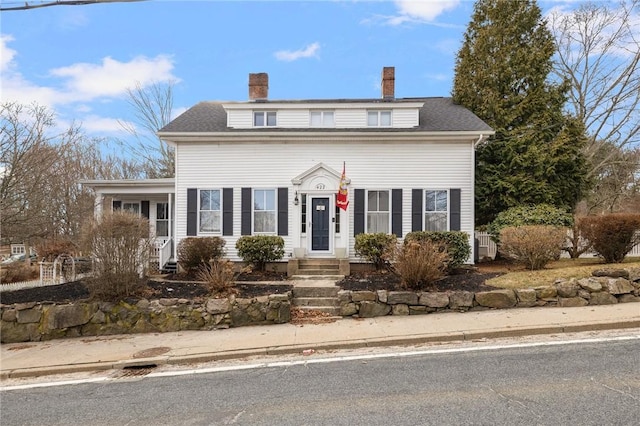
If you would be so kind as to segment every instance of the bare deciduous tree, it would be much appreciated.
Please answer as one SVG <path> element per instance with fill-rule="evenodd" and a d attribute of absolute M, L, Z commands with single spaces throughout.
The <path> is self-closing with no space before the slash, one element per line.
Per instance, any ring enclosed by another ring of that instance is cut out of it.
<path fill-rule="evenodd" d="M 125 131 L 135 138 L 137 145 L 121 141 L 123 148 L 129 153 L 140 161 L 147 177 L 156 178 L 173 177 L 175 172 L 174 151 L 168 144 L 157 137 L 156 132 L 170 122 L 173 106 L 173 83 L 164 84 L 156 82 L 148 86 L 143 86 L 139 83 L 133 88 L 127 90 L 128 102 L 134 113 L 134 123 L 120 121 L 120 124 Z"/>
<path fill-rule="evenodd" d="M 94 199 L 89 190 L 79 186 L 80 179 L 86 179 L 139 177 L 141 173 L 131 161 L 111 156 L 104 156 L 100 150 L 99 141 L 88 140 L 79 127 L 73 126 L 61 133 L 54 133 L 55 125 L 53 114 L 44 107 L 36 104 L 24 105 L 17 103 L 5 103 L 0 105 L 0 218 L 2 225 L 0 236 L 4 242 L 21 242 L 28 246 L 45 239 L 77 239 L 83 222 L 92 216 Z"/>
<path fill-rule="evenodd" d="M 65 134 L 51 137 L 49 132 L 54 123 L 52 113 L 45 108 L 34 104 L 26 106 L 16 103 L 5 103 L 0 106 L 1 133 L 0 144 L 0 166 L 2 170 L 2 177 L 0 185 L 0 195 L 2 226 L 2 237 L 24 243 L 29 254 L 29 244 L 32 239 L 42 237 L 52 230 L 48 229 L 49 202 L 49 192 L 47 188 L 50 182 L 51 172 L 59 157 L 68 147 L 69 142 L 77 137 L 77 129 L 71 128 Z M 54 138 L 59 140 L 54 144 Z"/>
<path fill-rule="evenodd" d="M 584 3 L 568 13 L 556 11 L 549 16 L 549 23 L 554 34 L 557 49 L 555 72 L 561 80 L 568 79 L 570 86 L 568 105 L 570 112 L 583 122 L 591 138 L 584 151 L 591 166 L 589 177 L 595 177 L 614 162 L 620 150 L 640 146 L 640 0 L 623 0 L 616 6 L 611 3 Z M 602 156 L 601 140 L 617 148 Z"/>

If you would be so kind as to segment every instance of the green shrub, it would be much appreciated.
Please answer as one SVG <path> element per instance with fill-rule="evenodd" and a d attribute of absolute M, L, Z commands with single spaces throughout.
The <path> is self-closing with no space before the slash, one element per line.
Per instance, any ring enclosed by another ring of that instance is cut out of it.
<path fill-rule="evenodd" d="M 362 233 L 355 236 L 355 244 L 354 249 L 356 255 L 374 264 L 377 270 L 384 268 L 389 266 L 389 258 L 397 242 L 397 238 L 394 234 L 378 233 Z"/>
<path fill-rule="evenodd" d="M 244 236 L 238 239 L 236 243 L 236 248 L 240 257 L 245 261 L 251 264 L 259 271 L 264 271 L 267 262 L 272 262 L 282 259 L 284 255 L 284 239 L 279 236 L 258 235 L 256 236 Z"/>
<path fill-rule="evenodd" d="M 405 243 L 412 241 L 422 242 L 431 241 L 437 245 L 444 244 L 448 255 L 448 262 L 447 266 L 449 270 L 457 268 L 464 264 L 468 259 L 471 254 L 471 247 L 469 243 L 469 237 L 467 233 L 459 231 L 420 231 L 418 232 L 412 232 L 406 235 L 405 239 Z"/>
<path fill-rule="evenodd" d="M 522 206 L 514 207 L 499 213 L 496 217 L 494 221 L 489 224 L 487 231 L 491 235 L 494 242 L 499 243 L 499 238 L 501 230 L 506 227 L 515 227 L 527 225 L 548 225 L 558 227 L 572 227 L 573 223 L 573 216 L 565 210 L 546 204 L 539 204 L 531 206 Z"/>
<path fill-rule="evenodd" d="M 189 237 L 181 240 L 177 248 L 178 261 L 182 268 L 188 271 L 193 271 L 198 269 L 203 265 L 208 265 L 211 259 L 217 260 L 222 258 L 225 254 L 224 248 L 226 241 L 220 237 Z"/>
<path fill-rule="evenodd" d="M 421 241 L 413 240 L 405 241 L 405 243 L 396 247 L 396 251 L 394 256 L 393 271 L 401 277 L 401 285 L 405 288 L 413 290 L 420 290 L 440 279 L 445 276 L 449 257 L 446 250 L 442 250 L 443 244 L 427 239 Z"/>
<path fill-rule="evenodd" d="M 547 225 L 524 225 L 526 226 L 508 227 L 503 228 L 500 234 L 500 246 L 503 253 L 519 262 L 524 263 L 526 267 L 532 270 L 542 269 L 550 261 L 558 258 L 565 244 L 566 234 L 566 229 Z"/>
<path fill-rule="evenodd" d="M 94 267 L 94 275 L 88 281 L 88 285 L 93 297 L 105 300 L 119 300 L 136 294 L 143 287 L 145 282 L 143 278 L 148 267 L 152 246 L 149 236 L 149 221 L 127 211 L 106 212 L 100 220 L 92 222 L 85 231 L 85 243 L 95 258 Z"/>
<path fill-rule="evenodd" d="M 588 216 L 580 219 L 580 228 L 583 236 L 591 242 L 595 251 L 604 259 L 606 263 L 620 263 L 633 248 L 636 244 L 640 244 L 640 214 L 633 214 L 620 213 L 598 216 Z"/>

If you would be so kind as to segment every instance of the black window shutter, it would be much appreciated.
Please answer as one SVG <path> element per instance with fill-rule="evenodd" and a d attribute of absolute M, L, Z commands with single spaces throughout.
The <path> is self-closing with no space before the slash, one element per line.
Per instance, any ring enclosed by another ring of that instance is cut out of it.
<path fill-rule="evenodd" d="M 450 189 L 449 193 L 450 201 L 450 226 L 449 224 L 450 231 L 460 231 L 461 227 L 461 189 Z"/>
<path fill-rule="evenodd" d="M 423 189 L 412 189 L 412 232 L 422 231 L 423 217 Z"/>
<path fill-rule="evenodd" d="M 187 189 L 187 236 L 196 236 L 197 232 L 198 200 L 197 201 L 198 194 L 198 190 L 194 188 L 189 188 L 191 189 Z"/>
<path fill-rule="evenodd" d="M 402 238 L 402 189 L 392 189 L 391 219 L 392 225 L 391 224 L 392 231 L 398 238 Z"/>
<path fill-rule="evenodd" d="M 252 188 L 241 188 L 241 235 L 251 235 L 252 225 Z"/>
<path fill-rule="evenodd" d="M 278 188 L 277 199 L 278 206 L 277 217 L 277 225 L 278 235 L 283 236 L 288 236 L 288 188 Z"/>
<path fill-rule="evenodd" d="M 149 219 L 150 215 L 150 202 L 146 200 L 142 200 L 141 203 L 141 215 L 147 219 Z"/>
<path fill-rule="evenodd" d="M 233 236 L 233 188 L 223 188 L 222 193 L 222 210 L 223 208 L 222 217 L 222 234 L 225 236 Z"/>
<path fill-rule="evenodd" d="M 354 189 L 354 236 L 365 232 L 365 189 Z"/>
<path fill-rule="evenodd" d="M 114 200 L 112 203 L 112 210 L 115 211 L 120 210 L 121 208 L 122 203 L 123 202 Z"/>

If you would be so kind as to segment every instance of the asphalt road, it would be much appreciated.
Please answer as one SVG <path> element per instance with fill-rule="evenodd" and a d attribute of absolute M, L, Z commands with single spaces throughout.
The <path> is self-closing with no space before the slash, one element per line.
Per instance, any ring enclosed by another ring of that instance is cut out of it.
<path fill-rule="evenodd" d="M 225 424 L 290 425 L 546 425 L 634 425 L 640 424 L 640 339 L 622 341 L 469 351 L 411 356 L 393 356 L 337 362 L 297 364 L 168 377 L 147 377 L 133 373 L 112 380 L 94 383 L 4 391 L 0 393 L 0 424 L 5 425 L 212 425 Z"/>

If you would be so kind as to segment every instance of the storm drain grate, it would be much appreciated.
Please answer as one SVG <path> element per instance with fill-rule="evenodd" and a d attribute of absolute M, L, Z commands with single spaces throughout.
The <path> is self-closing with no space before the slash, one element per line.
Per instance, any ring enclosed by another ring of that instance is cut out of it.
<path fill-rule="evenodd" d="M 150 373 L 154 371 L 154 369 L 158 367 L 157 364 L 145 364 L 143 365 L 136 365 L 126 366 L 121 369 L 118 373 L 116 378 L 139 377 L 143 377 Z"/>

